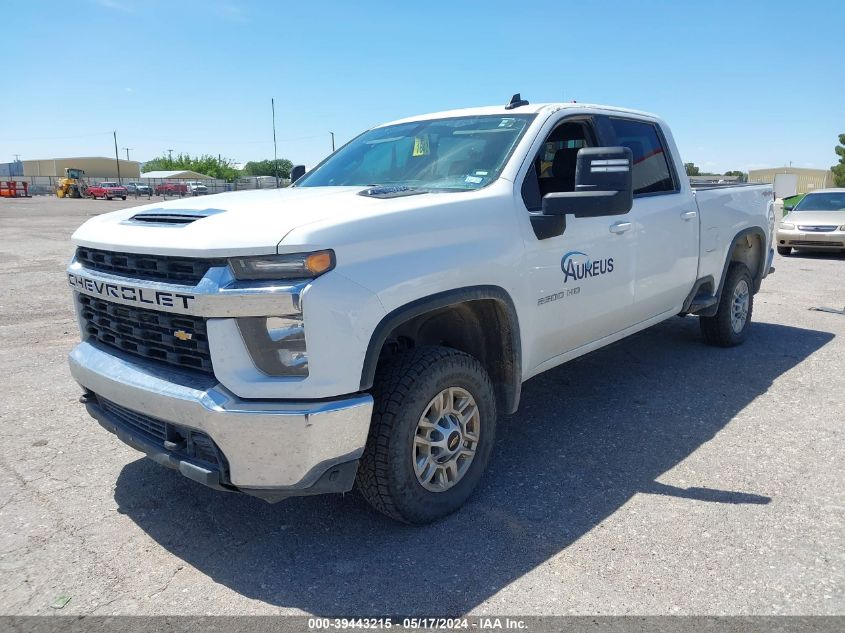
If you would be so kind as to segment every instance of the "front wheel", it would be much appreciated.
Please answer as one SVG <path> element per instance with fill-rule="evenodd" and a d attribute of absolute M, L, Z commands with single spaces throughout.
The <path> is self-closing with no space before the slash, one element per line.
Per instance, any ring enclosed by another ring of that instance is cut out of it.
<path fill-rule="evenodd" d="M 778 246 L 777 249 L 778 254 L 785 257 L 788 256 L 792 255 L 792 247 L 784 246 Z"/>
<path fill-rule="evenodd" d="M 492 382 L 479 361 L 465 353 L 447 347 L 422 347 L 398 355 L 386 361 L 377 373 L 373 391 L 375 405 L 368 440 L 359 468 L 356 481 L 358 489 L 374 508 L 392 518 L 406 523 L 425 524 L 446 516 L 462 506 L 476 487 L 488 463 L 493 446 L 496 422 L 496 408 Z"/>
<path fill-rule="evenodd" d="M 716 314 L 711 317 L 700 317 L 700 325 L 703 338 L 706 344 L 723 347 L 731 347 L 741 344 L 747 338 L 750 327 L 753 309 L 753 280 L 747 267 L 740 263 L 732 263 L 727 274 Z"/>

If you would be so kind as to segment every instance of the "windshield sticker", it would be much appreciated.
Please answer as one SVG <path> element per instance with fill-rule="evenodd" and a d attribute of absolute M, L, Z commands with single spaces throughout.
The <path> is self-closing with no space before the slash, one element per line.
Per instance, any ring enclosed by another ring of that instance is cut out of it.
<path fill-rule="evenodd" d="M 479 176 L 486 176 L 488 175 L 488 171 L 479 170 L 475 170 L 474 173 L 474 175 Z"/>
<path fill-rule="evenodd" d="M 513 118 L 503 118 L 500 123 L 498 127 L 501 128 L 510 128 L 514 125 L 516 120 Z"/>
<path fill-rule="evenodd" d="M 473 176 L 466 176 L 465 181 L 467 183 L 475 184 L 479 184 L 483 181 L 483 177 Z"/>
<path fill-rule="evenodd" d="M 412 155 L 415 157 L 422 156 L 426 156 L 430 154 L 430 148 L 428 135 L 423 137 L 415 137 L 414 142 L 414 146 Z"/>

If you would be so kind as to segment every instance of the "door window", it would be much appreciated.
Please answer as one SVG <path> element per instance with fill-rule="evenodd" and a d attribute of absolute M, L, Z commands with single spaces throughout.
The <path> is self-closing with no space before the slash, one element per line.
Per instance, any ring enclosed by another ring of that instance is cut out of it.
<path fill-rule="evenodd" d="M 633 180 L 634 194 L 673 193 L 678 191 L 669 166 L 666 150 L 655 125 L 647 122 L 615 118 L 611 118 L 610 122 L 615 132 L 617 145 L 624 146 L 631 149 L 633 156 L 633 169 L 632 176 Z"/>
<path fill-rule="evenodd" d="M 583 121 L 567 121 L 557 126 L 550 134 L 541 147 L 527 175 L 522 188 L 522 196 L 528 210 L 536 211 L 541 209 L 543 196 L 555 192 L 571 192 L 575 190 L 575 177 L 577 154 L 580 148 L 593 146 L 595 137 L 589 124 Z"/>

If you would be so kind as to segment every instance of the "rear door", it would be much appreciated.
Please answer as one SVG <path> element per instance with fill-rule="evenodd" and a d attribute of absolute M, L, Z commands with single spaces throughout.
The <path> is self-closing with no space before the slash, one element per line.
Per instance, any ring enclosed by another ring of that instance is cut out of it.
<path fill-rule="evenodd" d="M 637 236 L 637 259 L 632 313 L 637 323 L 680 308 L 697 277 L 699 248 L 699 222 L 698 211 L 687 180 L 678 174 L 674 159 L 676 150 L 669 136 L 657 121 L 624 116 L 606 118 L 609 128 L 614 136 L 613 145 L 630 147 L 633 154 L 633 172 L 634 198 L 631 219 L 634 223 Z"/>

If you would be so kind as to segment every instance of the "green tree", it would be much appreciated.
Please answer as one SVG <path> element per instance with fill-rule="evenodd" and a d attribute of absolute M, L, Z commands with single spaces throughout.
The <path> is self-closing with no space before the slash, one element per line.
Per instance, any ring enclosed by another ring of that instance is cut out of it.
<path fill-rule="evenodd" d="M 276 176 L 276 168 L 278 168 L 278 176 L 281 178 L 289 178 L 293 163 L 287 159 L 278 159 L 274 164 L 273 160 L 250 161 L 244 165 L 243 174 L 253 176 Z"/>
<path fill-rule="evenodd" d="M 845 134 L 840 134 L 838 138 L 840 144 L 835 147 L 835 152 L 839 157 L 839 163 L 830 168 L 834 175 L 834 182 L 837 187 L 845 187 Z"/>
<path fill-rule="evenodd" d="M 240 172 L 234 168 L 234 163 L 231 159 L 221 158 L 210 155 L 201 155 L 194 157 L 188 154 L 181 153 L 171 158 L 167 156 L 160 156 L 144 163 L 144 172 L 163 170 L 190 170 L 218 179 L 232 181 L 240 176 Z"/>
<path fill-rule="evenodd" d="M 700 169 L 693 163 L 685 163 L 686 176 L 696 176 L 700 175 Z"/>
<path fill-rule="evenodd" d="M 737 170 L 731 170 L 733 171 L 728 171 L 723 174 L 726 176 L 734 176 L 738 177 L 738 182 L 743 183 L 747 182 L 748 176 L 745 172 Z"/>

